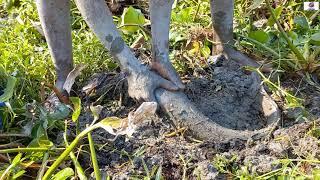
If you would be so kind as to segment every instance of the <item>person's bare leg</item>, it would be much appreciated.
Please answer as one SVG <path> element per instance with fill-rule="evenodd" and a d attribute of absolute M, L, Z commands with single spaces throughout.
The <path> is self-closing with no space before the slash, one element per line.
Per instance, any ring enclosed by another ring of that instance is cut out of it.
<path fill-rule="evenodd" d="M 76 0 L 76 4 L 85 20 L 94 33 L 109 51 L 113 57 L 117 60 L 120 65 L 121 70 L 127 74 L 128 86 L 129 95 L 134 98 L 143 100 L 152 101 L 156 101 L 154 94 L 155 89 L 160 87 L 169 90 L 178 90 L 178 87 L 171 82 L 163 78 L 154 72 L 150 71 L 147 67 L 142 65 L 135 57 L 128 46 L 124 42 L 113 21 L 113 17 L 104 0 Z"/>
<path fill-rule="evenodd" d="M 36 0 L 36 3 L 41 23 L 50 52 L 53 60 L 57 75 L 56 87 L 61 90 L 66 79 L 69 73 L 73 69 L 72 46 L 71 34 L 70 19 L 70 0 Z"/>
<path fill-rule="evenodd" d="M 213 50 L 215 54 L 219 54 L 223 52 L 226 47 L 234 45 L 233 44 L 233 18 L 234 4 L 234 0 L 212 0 L 210 1 L 211 9 L 211 14 L 214 31 L 214 39 L 213 39 L 216 44 L 214 45 Z"/>
<path fill-rule="evenodd" d="M 152 51 L 153 57 L 151 65 L 152 69 L 162 75 L 162 76 L 176 84 L 179 88 L 183 89 L 184 87 L 177 73 L 173 67 L 170 61 L 169 56 L 169 37 L 170 21 L 172 6 L 174 0 L 149 0 L 150 6 L 151 27 L 152 35 Z"/>
<path fill-rule="evenodd" d="M 256 67 L 259 67 L 259 64 L 255 61 L 240 52 L 236 51 L 233 46 L 234 45 L 233 34 L 233 27 L 234 5 L 234 0 L 210 0 L 211 10 L 211 14 L 214 32 L 214 37 L 213 41 L 216 43 L 213 48 L 213 53 L 217 55 L 223 53 L 227 55 L 230 58 L 243 65 L 248 65 Z"/>

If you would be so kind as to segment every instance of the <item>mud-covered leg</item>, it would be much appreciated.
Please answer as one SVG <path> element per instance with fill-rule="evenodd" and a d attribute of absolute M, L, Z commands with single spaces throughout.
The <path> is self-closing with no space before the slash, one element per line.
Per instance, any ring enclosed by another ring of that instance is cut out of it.
<path fill-rule="evenodd" d="M 230 58 L 234 60 L 243 65 L 248 65 L 252 66 L 257 67 L 260 65 L 255 61 L 241 53 L 237 51 L 233 48 L 234 43 L 233 36 L 233 26 L 234 4 L 234 0 L 210 0 L 212 21 L 214 32 L 214 39 L 213 39 L 216 44 L 213 48 L 214 55 L 215 54 L 219 54 L 224 53 Z"/>
<path fill-rule="evenodd" d="M 70 0 L 36 0 L 36 3 L 41 23 L 50 52 L 53 60 L 57 75 L 56 87 L 61 90 L 68 74 L 73 69 L 72 46 L 71 34 L 70 19 Z"/>
<path fill-rule="evenodd" d="M 213 49 L 213 50 L 215 54 L 219 54 L 223 52 L 225 48 L 225 47 L 232 46 L 233 44 L 233 18 L 234 4 L 234 0 L 212 0 L 210 1 L 211 5 L 211 13 L 214 31 L 214 39 L 213 39 L 216 44 Z"/>
<path fill-rule="evenodd" d="M 104 0 L 76 0 L 76 4 L 87 23 L 92 30 L 99 39 L 109 51 L 113 57 L 117 60 L 120 65 L 122 71 L 128 75 L 128 81 L 129 89 L 128 87 L 129 94 L 132 98 L 150 101 L 156 101 L 154 94 L 154 90 L 160 87 L 170 90 L 178 90 L 177 86 L 153 72 L 148 69 L 148 67 L 142 65 L 135 57 L 123 40 L 114 23 L 113 22 L 112 14 L 107 7 Z"/>
<path fill-rule="evenodd" d="M 173 67 L 170 61 L 169 56 L 169 37 L 170 21 L 172 5 L 175 0 L 150 0 L 150 12 L 151 20 L 152 42 L 152 47 L 153 59 L 151 65 L 153 70 L 157 72 L 167 79 L 171 81 L 176 84 L 179 88 L 183 89 L 184 87 L 177 73 Z"/>

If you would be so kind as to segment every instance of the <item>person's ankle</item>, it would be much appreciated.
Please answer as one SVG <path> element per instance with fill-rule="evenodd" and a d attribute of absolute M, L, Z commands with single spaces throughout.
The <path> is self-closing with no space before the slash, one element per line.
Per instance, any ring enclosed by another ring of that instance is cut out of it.
<path fill-rule="evenodd" d="M 60 92 L 63 92 L 63 89 L 64 81 L 61 81 L 57 80 L 55 86 Z"/>

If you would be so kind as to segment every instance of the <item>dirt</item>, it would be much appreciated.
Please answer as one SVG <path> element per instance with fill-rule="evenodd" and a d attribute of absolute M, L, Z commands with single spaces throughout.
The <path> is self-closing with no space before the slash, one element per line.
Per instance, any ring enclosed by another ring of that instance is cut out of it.
<path fill-rule="evenodd" d="M 229 179 L 234 176 L 225 172 L 246 167 L 249 173 L 260 175 L 280 168 L 284 165 L 281 159 L 320 158 L 320 150 L 318 140 L 320 132 L 317 128 L 320 124 L 320 120 L 307 122 L 297 121 L 289 117 L 284 110 L 283 114 L 285 118 L 280 127 L 272 133 L 269 139 L 244 141 L 236 139 L 222 143 L 208 142 L 202 142 L 193 138 L 189 133 L 174 126 L 170 120 L 165 117 L 155 117 L 142 123 L 130 139 L 123 136 L 115 137 L 102 130 L 96 130 L 93 134 L 93 138 L 97 147 L 98 162 L 104 176 L 111 176 L 115 179 L 126 179 L 133 178 L 142 179 L 147 176 L 147 171 L 154 177 L 161 166 L 161 172 L 164 179 Z M 218 119 L 218 123 L 231 128 L 256 129 L 265 125 L 263 120 L 259 103 L 258 90 L 251 86 L 253 82 L 250 74 L 231 62 L 218 62 L 208 70 L 198 73 L 197 76 L 189 77 L 186 86 L 186 93 L 206 115 Z M 90 82 L 92 89 L 83 94 L 83 101 L 86 106 L 93 102 L 103 105 L 102 118 L 110 116 L 126 117 L 130 111 L 137 107 L 137 103 L 128 97 L 126 83 L 123 79 L 123 75 L 116 73 L 101 73 L 95 75 Z M 307 110 L 316 118 L 319 112 L 317 104 L 318 93 L 311 86 L 300 91 L 299 96 L 309 97 L 305 103 Z M 93 176 L 90 157 L 89 153 L 81 153 L 79 159 L 84 168 Z M 91 122 L 93 117 L 87 108 L 85 108 L 86 113 L 81 116 L 80 121 L 82 128 Z M 311 174 L 311 168 L 320 168 L 316 163 L 304 163 L 303 166 L 305 174 Z M 230 121 L 229 116 L 239 117 L 237 123 Z M 286 87 L 294 89 L 296 83 L 287 83 Z M 84 146 L 82 150 L 89 151 L 88 146 Z M 297 164 L 296 160 L 291 164 Z M 82 144 L 87 144 L 86 140 Z"/>
<path fill-rule="evenodd" d="M 105 175 L 111 176 L 115 179 L 127 179 L 135 177 L 141 179 L 146 176 L 146 167 L 149 172 L 155 171 L 153 175 L 155 175 L 161 165 L 162 176 L 166 179 L 199 179 L 227 179 L 231 175 L 222 172 L 221 168 L 232 171 L 232 168 L 238 168 L 246 166 L 248 168 L 248 172 L 260 175 L 283 167 L 278 159 L 284 159 L 315 158 L 319 158 L 320 152 L 317 136 L 306 136 L 306 133 L 311 131 L 315 124 L 312 122 L 301 123 L 291 127 L 277 130 L 273 133 L 272 139 L 265 141 L 244 142 L 237 140 L 216 144 L 212 142 L 196 142 L 189 136 L 185 134 L 180 134 L 170 137 L 165 137 L 164 134 L 175 131 L 171 126 L 160 119 L 146 123 L 138 129 L 132 138 L 128 139 L 122 136 L 113 141 L 107 141 L 111 138 L 103 131 L 99 131 L 94 134 L 94 140 L 96 144 L 105 145 L 97 153 L 100 167 Z M 84 154 L 80 156 L 82 164 L 89 164 L 90 158 L 88 154 Z M 319 164 L 309 163 L 308 166 L 315 168 L 319 168 Z M 306 170 L 306 174 L 312 173 Z M 320 125 L 318 121 L 315 125 Z M 218 166 L 223 163 L 223 167 Z"/>
<path fill-rule="evenodd" d="M 249 74 L 233 61 L 221 60 L 212 66 L 211 65 L 210 73 L 206 73 L 206 75 L 201 77 L 191 77 L 189 82 L 186 85 L 186 94 L 203 113 L 211 119 L 215 121 L 222 126 L 234 129 L 243 129 L 252 130 L 259 129 L 265 126 L 266 122 L 262 112 L 262 96 L 260 92 L 260 89 L 254 81 L 253 73 L 249 73 Z"/>
<path fill-rule="evenodd" d="M 315 119 L 320 118 L 320 81 L 316 79 L 311 83 L 310 84 L 310 79 L 293 77 L 288 77 L 282 81 L 282 88 L 285 89 L 290 92 L 293 92 L 295 96 L 299 97 L 302 101 L 302 106 L 303 104 L 304 108 L 290 108 L 282 107 L 284 110 L 284 115 L 289 119 L 293 120 L 297 120 L 302 113 L 304 113 L 307 118 L 310 119 Z"/>

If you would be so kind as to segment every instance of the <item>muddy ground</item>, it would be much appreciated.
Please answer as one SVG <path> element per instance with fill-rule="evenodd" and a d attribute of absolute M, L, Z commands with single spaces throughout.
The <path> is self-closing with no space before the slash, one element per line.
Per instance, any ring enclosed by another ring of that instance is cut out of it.
<path fill-rule="evenodd" d="M 199 73 L 199 75 L 195 77 L 190 77 L 186 84 L 186 89 L 185 91 L 189 98 L 196 106 L 199 109 L 208 117 L 216 122 L 221 126 L 233 129 L 248 130 L 254 130 L 262 128 L 266 126 L 266 119 L 262 112 L 262 95 L 260 92 L 259 84 L 255 83 L 254 73 L 247 72 L 234 62 L 226 60 L 223 56 L 218 58 L 217 62 L 211 65 L 207 72 L 202 72 L 203 74 Z"/>
<path fill-rule="evenodd" d="M 222 143 L 204 142 L 189 135 L 188 131 L 173 125 L 171 121 L 161 113 L 140 125 L 131 139 L 122 136 L 115 138 L 103 130 L 98 130 L 93 133 L 93 137 L 98 149 L 97 153 L 99 164 L 105 175 L 111 176 L 115 179 L 126 179 L 130 177 L 140 179 L 147 176 L 147 171 L 154 176 L 161 166 L 162 176 L 166 179 L 198 179 L 227 179 L 235 176 L 224 172 L 236 170 L 245 165 L 250 173 L 262 174 L 279 169 L 284 163 L 281 159 L 319 158 L 320 153 L 318 137 L 320 137 L 319 129 L 314 127 L 319 127 L 319 105 L 320 91 L 304 82 L 300 83 L 299 89 L 296 88 L 297 82 L 288 79 L 284 84 L 286 89 L 296 92 L 297 96 L 303 98 L 306 109 L 297 108 L 288 110 L 283 107 L 284 102 L 278 99 L 277 102 L 282 111 L 282 120 L 276 130 L 266 139 L 242 141 L 237 139 Z M 190 99 L 208 116 L 218 118 L 220 124 L 230 128 L 239 129 L 258 129 L 265 126 L 264 120 L 261 116 L 261 109 L 255 98 L 257 93 L 251 85 L 250 74 L 231 62 L 232 64 L 224 62 L 213 65 L 199 74 L 183 78 L 187 86 L 185 91 Z M 100 118 L 111 116 L 126 117 L 130 111 L 134 110 L 139 104 L 128 97 L 126 90 L 126 82 L 123 75 L 118 73 L 101 73 L 93 76 L 83 95 L 83 99 L 85 106 L 92 103 L 104 105 Z M 81 153 L 79 158 L 89 174 L 93 171 L 90 162 L 90 156 L 86 153 Z M 88 109 L 80 118 L 80 122 L 83 128 L 93 120 Z M 311 173 L 311 168 L 320 165 L 306 164 L 303 170 L 307 175 Z M 238 122 L 230 122 L 227 116 L 239 116 Z M 305 114 L 306 118 L 301 118 L 301 114 Z"/>

